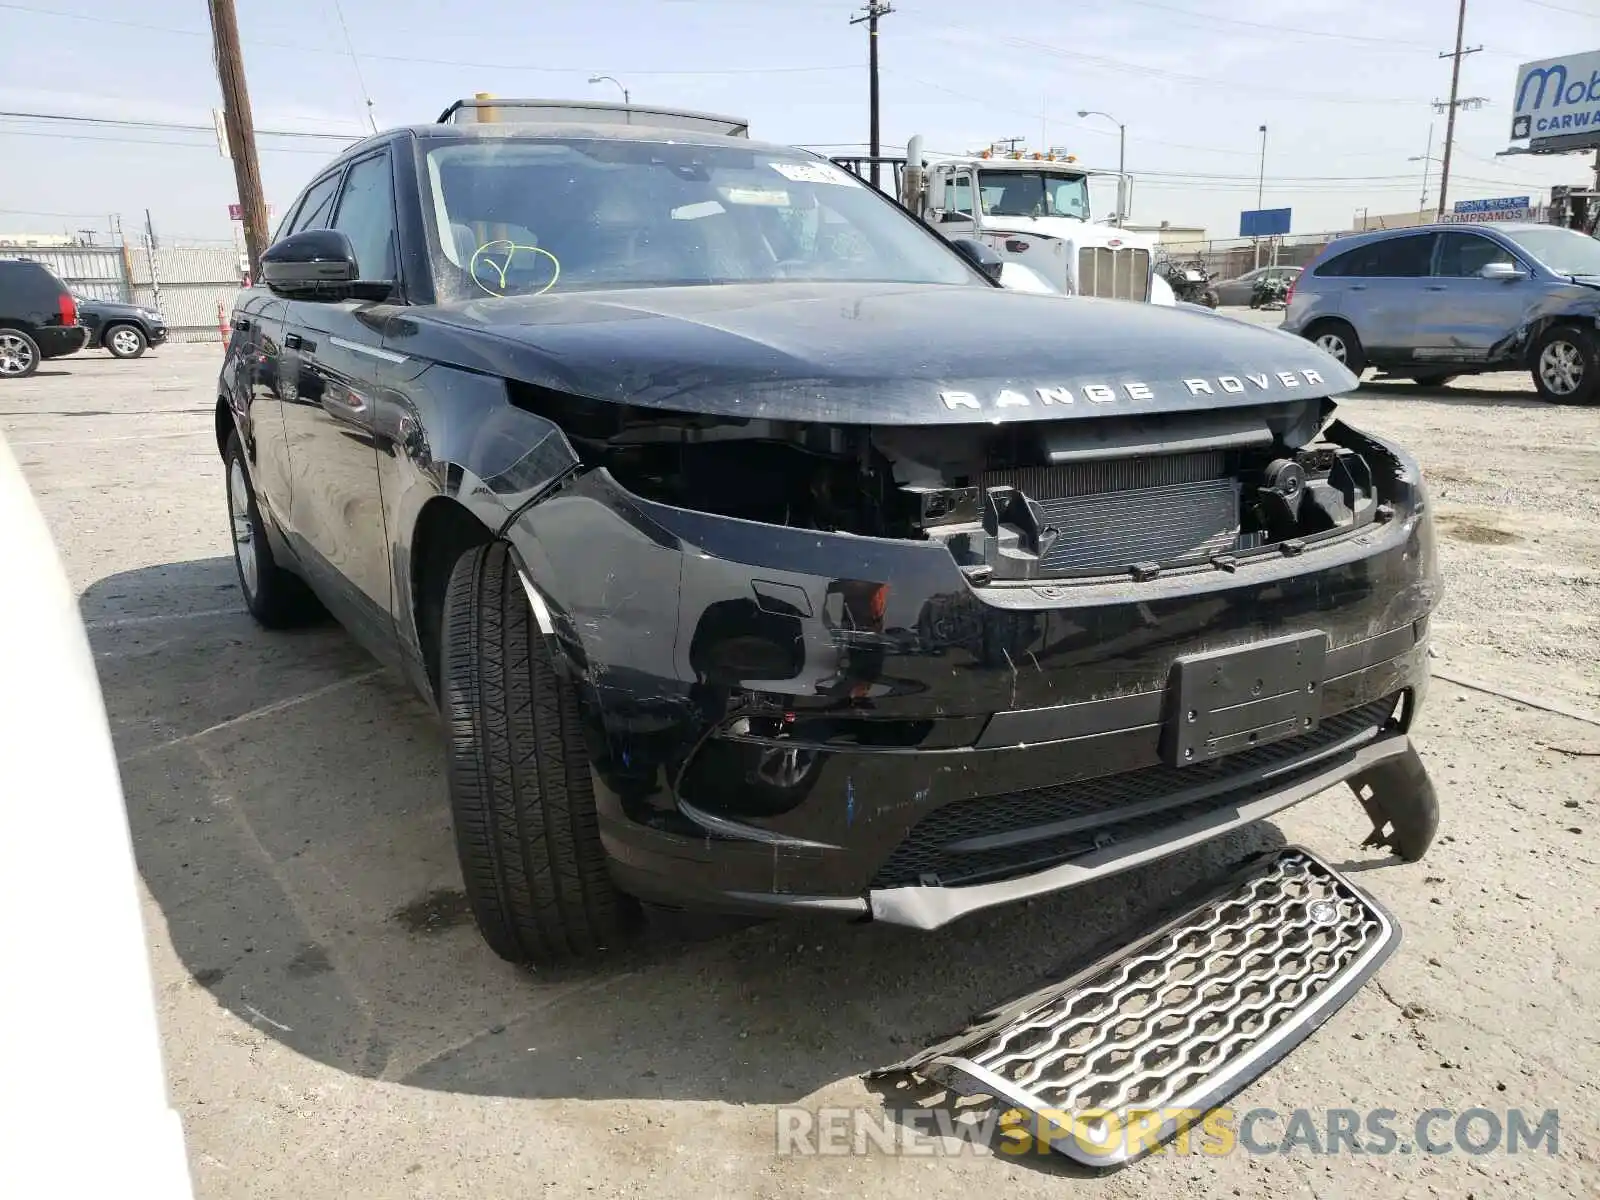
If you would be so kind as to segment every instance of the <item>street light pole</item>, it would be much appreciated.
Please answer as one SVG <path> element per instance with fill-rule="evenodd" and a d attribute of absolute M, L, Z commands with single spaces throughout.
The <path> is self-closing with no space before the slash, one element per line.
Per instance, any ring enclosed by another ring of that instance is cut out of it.
<path fill-rule="evenodd" d="M 1119 188 L 1118 210 L 1115 223 L 1119 228 L 1124 224 L 1127 214 L 1123 200 L 1127 183 L 1125 160 L 1126 126 L 1109 113 L 1097 110 L 1078 110 L 1079 119 L 1091 116 L 1101 116 L 1115 124 L 1119 132 L 1119 164 L 1118 171 L 1121 182 Z"/>
<path fill-rule="evenodd" d="M 1261 211 L 1263 207 L 1264 189 L 1264 176 L 1267 135 L 1267 126 L 1263 123 L 1259 128 L 1261 139 L 1260 164 L 1258 178 L 1257 212 Z M 1255 241 L 1254 252 L 1255 266 L 1260 267 L 1260 240 L 1258 235 Z"/>
<path fill-rule="evenodd" d="M 1429 175 L 1431 163 L 1435 161 L 1431 153 L 1433 126 L 1430 122 L 1428 134 L 1427 149 L 1423 157 L 1411 156 L 1408 161 L 1413 162 L 1422 161 L 1424 165 L 1423 171 L 1422 190 L 1418 208 L 1419 217 L 1427 210 Z"/>
<path fill-rule="evenodd" d="M 589 78 L 588 83 L 595 84 L 609 81 L 619 88 L 623 96 L 625 105 L 631 104 L 630 94 L 628 89 L 618 80 L 614 77 L 609 75 L 594 75 Z"/>

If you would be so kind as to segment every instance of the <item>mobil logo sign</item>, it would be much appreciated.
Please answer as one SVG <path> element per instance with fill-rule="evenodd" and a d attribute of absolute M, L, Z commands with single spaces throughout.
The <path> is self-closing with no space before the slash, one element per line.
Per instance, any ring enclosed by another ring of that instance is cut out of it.
<path fill-rule="evenodd" d="M 1511 133 L 1512 139 L 1535 139 L 1573 135 L 1600 134 L 1600 50 L 1523 64 L 1518 68 Z"/>

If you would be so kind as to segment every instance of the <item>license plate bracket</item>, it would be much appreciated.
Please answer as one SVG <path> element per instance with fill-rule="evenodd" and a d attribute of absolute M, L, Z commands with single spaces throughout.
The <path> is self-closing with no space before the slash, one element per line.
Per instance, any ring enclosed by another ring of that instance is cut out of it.
<path fill-rule="evenodd" d="M 1240 647 L 1181 657 L 1173 664 L 1169 686 L 1170 703 L 1162 743 L 1163 758 L 1171 765 L 1180 766 L 1208 761 L 1232 752 L 1266 744 L 1313 730 L 1319 723 L 1327 644 L 1325 632 L 1317 630 L 1281 637 Z"/>

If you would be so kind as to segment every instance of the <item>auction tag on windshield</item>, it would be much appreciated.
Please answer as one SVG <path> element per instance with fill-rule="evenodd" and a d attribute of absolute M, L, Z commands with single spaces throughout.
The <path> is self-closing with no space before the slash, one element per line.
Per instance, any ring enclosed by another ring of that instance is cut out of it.
<path fill-rule="evenodd" d="M 773 162 L 768 164 L 773 169 L 786 178 L 795 182 L 828 184 L 849 186 L 856 181 L 844 171 L 818 163 L 783 163 Z"/>
<path fill-rule="evenodd" d="M 787 191 L 753 187 L 743 187 L 727 186 L 718 189 L 719 193 L 727 202 L 737 205 L 756 205 L 778 207 L 787 207 L 790 203 Z"/>

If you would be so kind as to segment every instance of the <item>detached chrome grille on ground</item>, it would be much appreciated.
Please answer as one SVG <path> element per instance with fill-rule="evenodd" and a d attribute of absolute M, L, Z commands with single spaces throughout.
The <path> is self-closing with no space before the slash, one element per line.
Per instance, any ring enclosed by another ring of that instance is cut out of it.
<path fill-rule="evenodd" d="M 986 1015 L 956 1037 L 875 1074 L 910 1073 L 966 1096 L 987 1096 L 1034 1114 L 1053 1148 L 1091 1165 L 1111 1165 L 1137 1157 L 1258 1076 L 1332 1014 L 1382 963 L 1399 943 L 1399 928 L 1376 902 L 1307 850 L 1293 846 L 1257 860 L 1226 887 L 1154 932 L 1067 978 Z"/>

